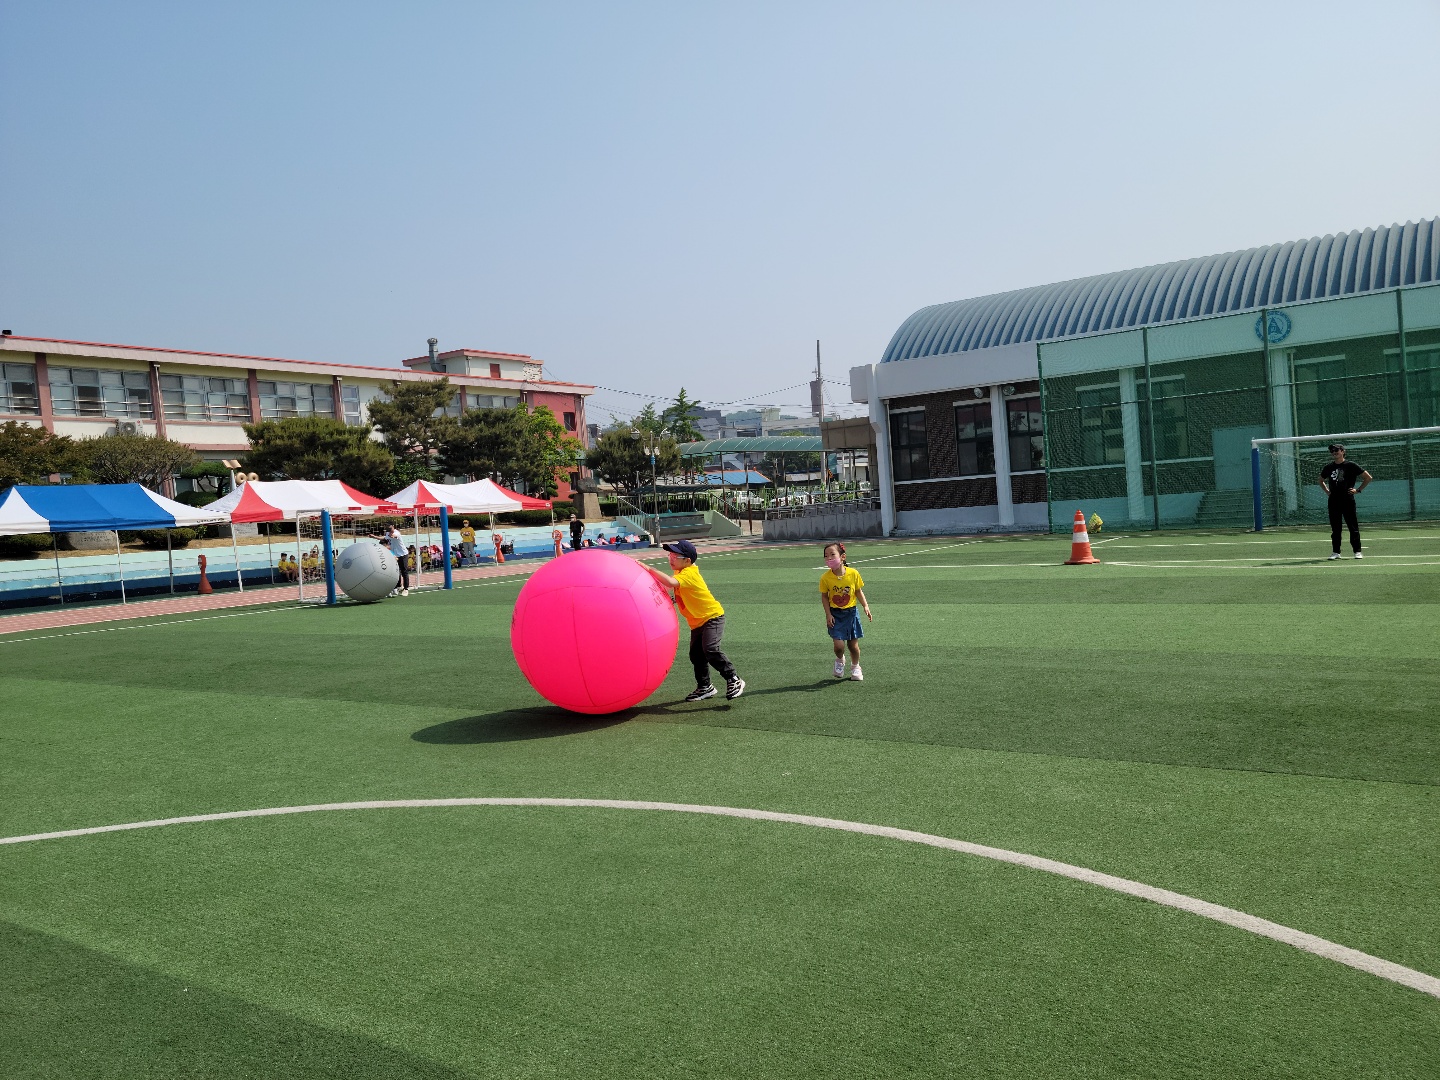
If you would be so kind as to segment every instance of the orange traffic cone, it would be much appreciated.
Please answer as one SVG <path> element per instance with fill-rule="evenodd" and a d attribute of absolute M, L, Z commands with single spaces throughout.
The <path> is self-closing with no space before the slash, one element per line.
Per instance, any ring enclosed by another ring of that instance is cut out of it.
<path fill-rule="evenodd" d="M 1077 510 L 1074 521 L 1072 540 L 1072 550 L 1070 559 L 1066 561 L 1065 565 L 1097 564 L 1101 561 L 1093 556 L 1083 511 Z"/>
<path fill-rule="evenodd" d="M 213 592 L 213 588 L 206 575 L 207 563 L 206 556 L 202 554 L 198 558 L 200 577 L 197 592 L 201 595 L 209 594 Z"/>

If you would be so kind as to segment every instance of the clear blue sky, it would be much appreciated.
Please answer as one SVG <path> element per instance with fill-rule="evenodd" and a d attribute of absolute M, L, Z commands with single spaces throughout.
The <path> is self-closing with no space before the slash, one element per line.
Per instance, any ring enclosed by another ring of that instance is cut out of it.
<path fill-rule="evenodd" d="M 0 1 L 0 325 L 23 334 L 395 366 L 425 342 L 535 354 L 552 376 L 663 395 L 683 385 L 706 400 L 804 403 L 803 391 L 763 394 L 805 380 L 820 337 L 830 376 L 877 358 L 902 319 L 922 305 L 1096 273 L 1440 213 L 1440 100 L 1434 80 L 1440 13 L 1437 3 L 722 3 L 97 3 Z M 593 420 L 642 400 L 602 393 Z"/>

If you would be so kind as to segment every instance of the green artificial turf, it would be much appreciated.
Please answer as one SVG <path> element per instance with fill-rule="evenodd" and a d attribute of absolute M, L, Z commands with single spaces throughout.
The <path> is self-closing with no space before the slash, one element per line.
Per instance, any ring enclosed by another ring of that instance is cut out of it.
<path fill-rule="evenodd" d="M 651 702 L 614 718 L 573 718 L 542 704 L 508 656 L 508 614 L 520 582 L 496 581 L 364 607 L 274 609 L 0 639 L 0 835 L 244 808 L 351 800 L 497 795 L 644 799 L 749 806 L 897 825 L 1061 859 L 1216 901 L 1440 975 L 1440 741 L 1436 720 L 1440 533 L 1398 530 L 1367 535 L 1367 563 L 1326 563 L 1316 534 L 1117 538 L 1100 547 L 1101 567 L 1061 567 L 1062 539 L 851 544 L 877 619 L 866 631 L 864 684 L 835 682 L 817 605 L 818 549 L 770 547 L 701 560 L 728 613 L 726 647 L 751 686 L 740 702 L 678 703 L 691 682 L 684 655 Z M 771 823 L 601 810 L 472 808 L 350 812 L 208 824 L 0 847 L 0 1036 L 11 1076 L 1429 1076 L 1440 1053 L 1440 1002 L 1276 943 L 1067 880 L 933 849 Z"/>

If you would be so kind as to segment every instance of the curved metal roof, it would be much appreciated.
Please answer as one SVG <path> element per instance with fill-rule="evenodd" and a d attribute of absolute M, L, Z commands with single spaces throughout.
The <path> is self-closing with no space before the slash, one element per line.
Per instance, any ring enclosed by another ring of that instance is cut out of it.
<path fill-rule="evenodd" d="M 678 448 L 682 458 L 727 453 L 817 452 L 822 450 L 822 436 L 808 436 L 770 436 L 729 438 L 680 444 Z"/>
<path fill-rule="evenodd" d="M 1041 340 L 1049 340 L 1391 288 L 1440 281 L 1440 222 L 1440 218 L 1279 244 L 1046 285 L 926 307 L 911 315 L 895 333 L 880 362 L 887 362 Z"/>

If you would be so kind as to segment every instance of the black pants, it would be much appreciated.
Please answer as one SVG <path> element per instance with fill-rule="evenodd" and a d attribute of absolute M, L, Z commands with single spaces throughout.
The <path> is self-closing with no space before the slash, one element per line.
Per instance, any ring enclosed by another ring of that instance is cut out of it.
<path fill-rule="evenodd" d="M 1332 551 L 1338 555 L 1341 550 L 1341 529 L 1342 519 L 1348 529 L 1352 551 L 1357 553 L 1361 551 L 1361 542 L 1358 526 L 1356 503 L 1353 496 L 1341 499 L 1331 498 L 1328 502 L 1329 519 L 1331 527 Z"/>
<path fill-rule="evenodd" d="M 689 658 L 694 668 L 697 686 L 707 685 L 711 682 L 708 668 L 713 666 L 727 682 L 736 676 L 736 669 L 720 648 L 724 625 L 724 615 L 708 621 L 700 627 L 691 630 Z"/>
<path fill-rule="evenodd" d="M 408 555 L 396 557 L 399 571 L 399 587 L 407 591 L 410 586 L 410 574 L 408 566 Z"/>

